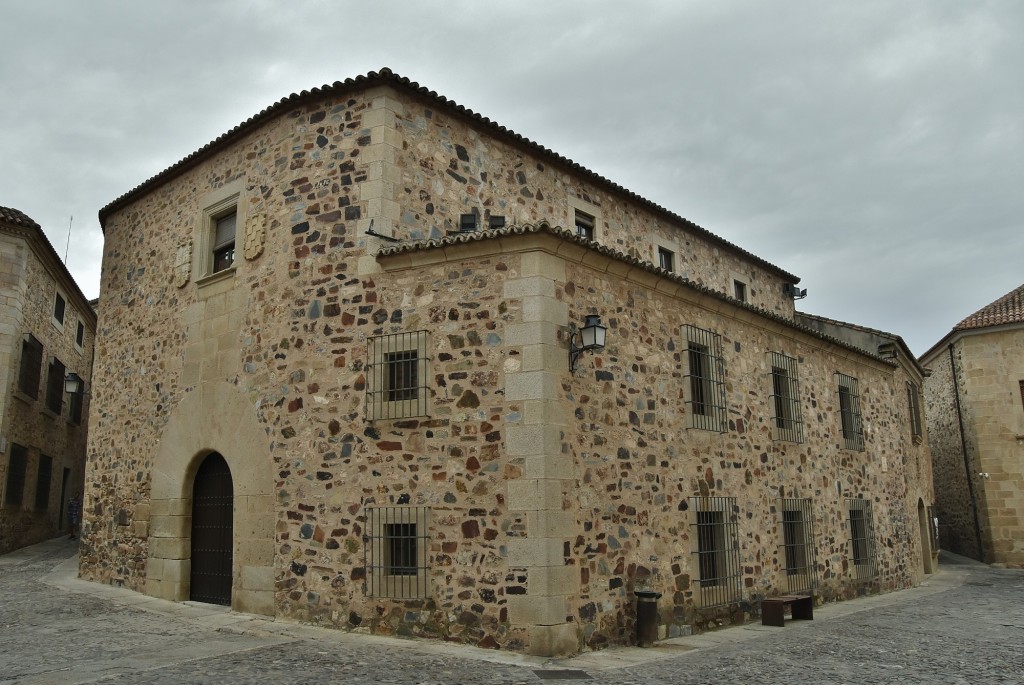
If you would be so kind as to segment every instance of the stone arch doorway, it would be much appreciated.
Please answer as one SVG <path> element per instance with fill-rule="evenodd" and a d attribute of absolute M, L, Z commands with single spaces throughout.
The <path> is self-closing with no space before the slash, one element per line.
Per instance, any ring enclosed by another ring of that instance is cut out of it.
<path fill-rule="evenodd" d="M 215 451 L 206 456 L 197 470 L 193 485 L 192 503 L 190 600 L 230 606 L 232 595 L 233 567 L 233 528 L 234 490 L 230 468 L 224 458 Z"/>
<path fill-rule="evenodd" d="M 919 498 L 918 505 L 919 533 L 921 542 L 923 570 L 925 574 L 930 574 L 934 572 L 931 544 L 931 537 L 927 509 L 924 504 L 923 499 Z"/>

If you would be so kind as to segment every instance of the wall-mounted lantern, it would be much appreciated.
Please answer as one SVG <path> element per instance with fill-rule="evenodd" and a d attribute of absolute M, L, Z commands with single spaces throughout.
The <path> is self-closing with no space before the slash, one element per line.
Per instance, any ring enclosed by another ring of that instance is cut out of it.
<path fill-rule="evenodd" d="M 64 383 L 64 389 L 65 393 L 74 395 L 80 392 L 84 385 L 83 379 L 74 372 L 70 372 L 65 376 Z"/>
<path fill-rule="evenodd" d="M 578 358 L 585 351 L 594 351 L 605 347 L 607 328 L 601 324 L 600 316 L 595 314 L 588 314 L 585 318 L 585 322 L 582 328 L 577 328 L 575 324 L 570 324 L 569 353 L 569 360 L 570 372 L 574 372 Z"/>

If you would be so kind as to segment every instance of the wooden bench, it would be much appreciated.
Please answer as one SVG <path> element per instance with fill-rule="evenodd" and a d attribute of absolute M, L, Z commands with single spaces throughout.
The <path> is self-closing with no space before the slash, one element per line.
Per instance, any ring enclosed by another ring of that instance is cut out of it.
<path fill-rule="evenodd" d="M 776 597 L 764 598 L 761 603 L 762 619 L 762 625 L 767 626 L 785 627 L 785 610 L 787 606 L 791 609 L 792 620 L 813 620 L 813 614 L 814 600 L 812 596 L 785 595 Z"/>

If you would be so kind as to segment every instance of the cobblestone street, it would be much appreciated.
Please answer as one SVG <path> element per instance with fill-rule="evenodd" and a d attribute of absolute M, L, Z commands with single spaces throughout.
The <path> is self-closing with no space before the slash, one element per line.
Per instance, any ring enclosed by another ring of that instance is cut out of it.
<path fill-rule="evenodd" d="M 963 558 L 943 555 L 941 570 L 918 589 L 819 607 L 812 622 L 788 623 L 784 629 L 751 625 L 666 641 L 651 649 L 615 648 L 566 660 L 550 660 L 446 644 L 355 635 L 277 622 L 202 605 L 167 603 L 120 589 L 86 583 L 75 578 L 76 550 L 71 541 L 56 540 L 0 557 L 0 684 L 63 684 L 96 682 L 134 684 L 208 683 L 222 685 L 251 682 L 305 684 L 370 682 L 451 685 L 455 683 L 534 683 L 571 677 L 598 683 L 922 683 L 935 684 L 1024 683 L 1024 571 L 993 569 Z"/>

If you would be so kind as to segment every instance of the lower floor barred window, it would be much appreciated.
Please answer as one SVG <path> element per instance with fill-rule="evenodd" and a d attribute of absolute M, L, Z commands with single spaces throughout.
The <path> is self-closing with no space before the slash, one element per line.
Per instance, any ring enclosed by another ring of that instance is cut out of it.
<path fill-rule="evenodd" d="M 742 587 L 742 573 L 739 561 L 739 548 L 736 498 L 731 497 L 693 497 L 691 503 L 694 512 L 693 537 L 695 544 L 693 552 L 697 557 L 699 600 L 701 606 L 708 607 L 725 605 L 737 602 L 741 599 Z"/>
<path fill-rule="evenodd" d="M 782 519 L 784 559 L 787 587 L 789 593 L 813 593 L 816 583 L 816 564 L 811 499 L 787 498 L 782 500 Z"/>
<path fill-rule="evenodd" d="M 368 508 L 364 550 L 367 573 L 367 595 L 374 597 L 383 597 L 403 599 L 416 599 L 429 597 L 427 561 L 429 509 L 425 507 L 390 506 Z"/>

